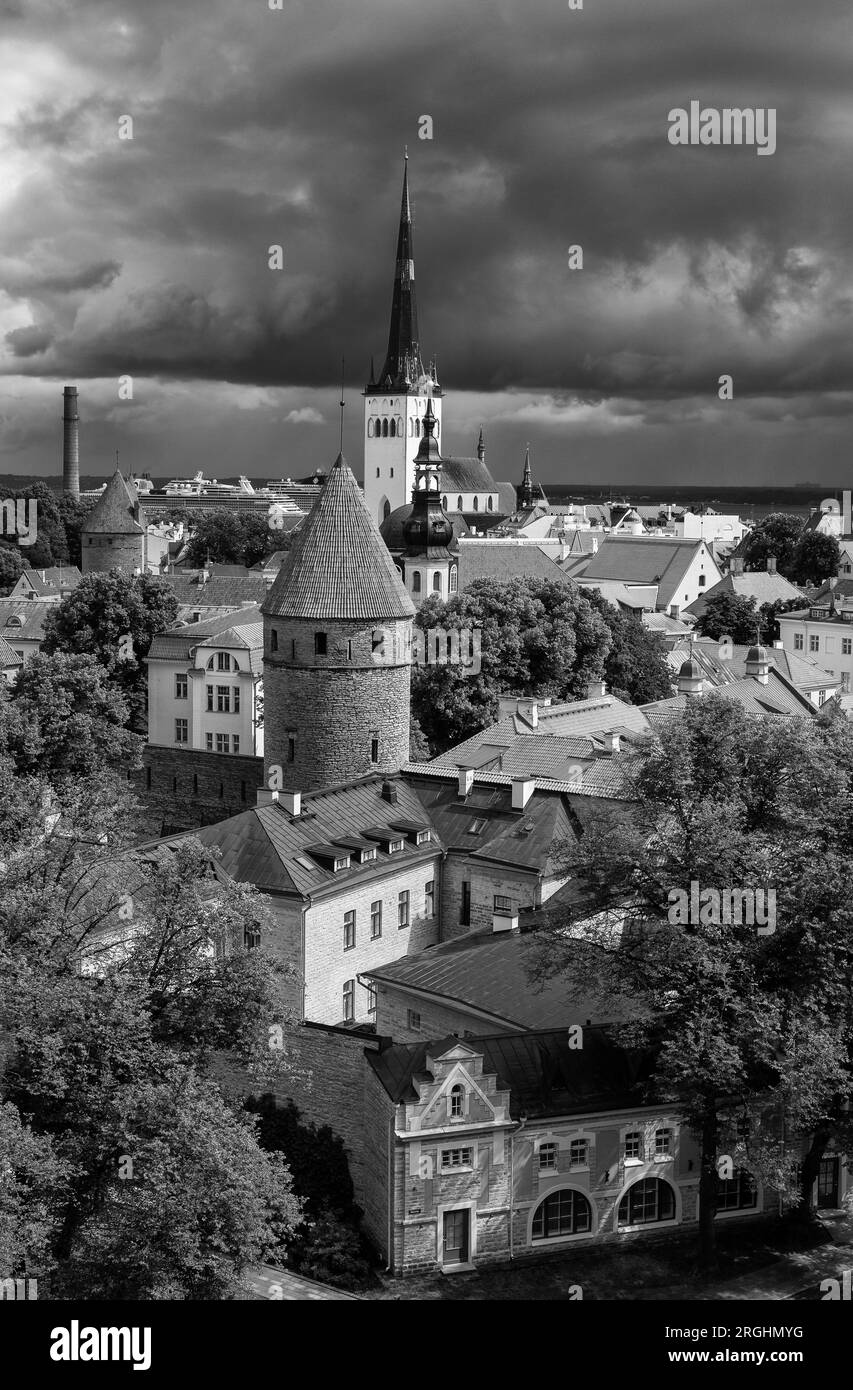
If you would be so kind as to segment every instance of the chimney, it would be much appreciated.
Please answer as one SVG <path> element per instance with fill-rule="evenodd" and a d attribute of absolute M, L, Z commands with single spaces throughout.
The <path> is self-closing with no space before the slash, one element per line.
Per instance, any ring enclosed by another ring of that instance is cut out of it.
<path fill-rule="evenodd" d="M 271 790 L 265 787 L 257 789 L 256 807 L 260 807 L 269 806 L 279 800 L 279 794 L 278 790 Z"/>
<path fill-rule="evenodd" d="M 851 521 L 851 490 L 842 490 L 842 537 L 849 537 L 851 534 L 851 527 L 853 527 L 853 521 Z"/>
<path fill-rule="evenodd" d="M 459 773 L 458 790 L 460 798 L 465 799 L 473 788 L 476 769 L 459 765 Z"/>
<path fill-rule="evenodd" d="M 784 649 L 784 642 L 780 639 L 778 639 L 773 641 L 773 647 L 777 649 Z"/>
<path fill-rule="evenodd" d="M 63 492 L 78 500 L 79 497 L 79 418 L 77 406 L 78 391 L 76 387 L 66 386 L 63 392 L 64 411 L 63 416 Z"/>
<path fill-rule="evenodd" d="M 382 782 L 381 795 L 383 799 L 392 804 L 398 803 L 398 792 L 396 784 L 387 780 Z"/>
<path fill-rule="evenodd" d="M 730 559 L 730 573 L 734 575 L 739 575 L 744 573 L 744 560 L 742 556 L 736 556 L 732 555 Z"/>
<path fill-rule="evenodd" d="M 609 754 L 619 753 L 621 750 L 621 737 L 618 732 L 608 731 L 603 736 L 604 751 Z"/>
<path fill-rule="evenodd" d="M 517 703 L 517 710 L 519 715 L 534 729 L 538 727 L 538 702 L 534 699 L 519 699 Z"/>
<path fill-rule="evenodd" d="M 586 697 L 588 699 L 603 697 L 607 691 L 606 683 L 602 680 L 588 682 Z"/>
<path fill-rule="evenodd" d="M 777 571 L 777 557 L 773 556 L 768 556 L 766 562 L 766 572 L 769 574 L 775 574 Z"/>
<path fill-rule="evenodd" d="M 281 790 L 278 794 L 278 800 L 283 809 L 295 818 L 300 816 L 301 812 L 301 799 L 302 795 L 301 791 L 291 790 Z"/>
<path fill-rule="evenodd" d="M 520 777 L 512 779 L 512 798 L 511 802 L 513 810 L 524 810 L 535 790 L 535 779 Z"/>

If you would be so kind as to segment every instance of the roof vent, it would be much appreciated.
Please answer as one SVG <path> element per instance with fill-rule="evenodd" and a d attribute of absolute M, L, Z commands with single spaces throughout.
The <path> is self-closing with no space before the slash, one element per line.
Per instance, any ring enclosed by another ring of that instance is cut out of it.
<path fill-rule="evenodd" d="M 459 774 L 458 791 L 461 798 L 466 798 L 473 788 L 475 775 L 475 770 L 469 767 L 459 766 Z"/>
<path fill-rule="evenodd" d="M 381 793 L 382 798 L 388 802 L 394 804 L 398 802 L 398 789 L 395 783 L 386 780 L 382 782 Z"/>

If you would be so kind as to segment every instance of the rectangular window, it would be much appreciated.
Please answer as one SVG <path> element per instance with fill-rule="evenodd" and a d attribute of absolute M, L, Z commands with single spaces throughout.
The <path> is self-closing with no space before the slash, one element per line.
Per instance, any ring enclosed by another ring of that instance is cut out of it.
<path fill-rule="evenodd" d="M 291 660 L 296 661 L 296 640 L 292 638 L 291 645 Z"/>
<path fill-rule="evenodd" d="M 287 744 L 288 752 L 287 754 L 288 762 L 295 762 L 295 754 L 296 740 L 294 735 L 290 734 L 287 737 Z"/>
<path fill-rule="evenodd" d="M 356 916 L 355 909 L 344 913 L 344 950 L 354 949 L 356 943 Z"/>
<path fill-rule="evenodd" d="M 655 1132 L 655 1157 L 658 1158 L 670 1157 L 672 1150 L 672 1131 L 668 1128 L 664 1129 L 660 1129 Z"/>
<path fill-rule="evenodd" d="M 402 851 L 404 844 L 404 839 L 397 839 L 388 842 L 388 853 L 391 854 Z"/>
<path fill-rule="evenodd" d="M 420 1031 L 421 1025 L 421 1016 L 419 1012 L 409 1009 L 407 1012 L 407 1026 L 410 1031 Z"/>
<path fill-rule="evenodd" d="M 497 913 L 511 914 L 512 908 L 512 901 L 510 897 L 503 895 L 494 895 L 494 912 Z"/>
<path fill-rule="evenodd" d="M 327 653 L 327 634 L 323 632 L 317 632 L 314 636 L 314 645 L 315 655 L 321 655 L 325 656 Z"/>
<path fill-rule="evenodd" d="M 624 1155 L 625 1159 L 642 1160 L 643 1156 L 642 1136 L 640 1131 L 632 1131 L 625 1134 L 624 1147 L 625 1150 Z"/>
<path fill-rule="evenodd" d="M 399 893 L 398 900 L 398 929 L 409 927 L 410 895 L 409 890 L 404 890 Z"/>
<path fill-rule="evenodd" d="M 435 915 L 435 880 L 429 880 L 425 886 L 425 914 L 428 919 Z"/>
<path fill-rule="evenodd" d="M 810 635 L 809 640 L 809 648 L 810 652 L 815 653 L 819 652 L 820 648 L 820 640 L 819 635 Z"/>
<path fill-rule="evenodd" d="M 233 705 L 233 709 L 235 713 L 240 713 L 240 691 L 239 687 L 232 687 Z"/>
<path fill-rule="evenodd" d="M 382 936 L 382 904 L 381 900 L 377 900 L 371 903 L 371 939 L 376 939 Z"/>
<path fill-rule="evenodd" d="M 570 1146 L 570 1168 L 584 1168 L 588 1166 L 588 1160 L 589 1146 L 587 1140 L 572 1140 Z"/>
<path fill-rule="evenodd" d="M 473 1147 L 465 1147 L 441 1150 L 441 1169 L 445 1171 L 473 1166 Z"/>
<path fill-rule="evenodd" d="M 271 651 L 278 651 L 278 634 L 276 629 L 271 629 L 270 636 L 270 643 Z"/>
<path fill-rule="evenodd" d="M 370 736 L 370 759 L 372 763 L 378 763 L 379 759 L 379 741 L 378 734 L 372 733 Z"/>
<path fill-rule="evenodd" d="M 188 720 L 184 718 L 179 718 L 175 720 L 175 742 L 179 744 L 186 744 L 188 741 Z"/>
<path fill-rule="evenodd" d="M 800 651 L 804 649 L 804 637 L 802 633 L 796 633 L 794 636 L 794 650 L 798 650 Z"/>
<path fill-rule="evenodd" d="M 349 855 L 335 858 L 333 862 L 333 872 L 338 872 L 348 869 L 350 864 Z"/>
<path fill-rule="evenodd" d="M 540 1170 L 556 1170 L 557 1166 L 557 1143 L 549 1141 L 540 1145 L 539 1154 L 539 1166 Z"/>
<path fill-rule="evenodd" d="M 188 678 L 187 674 L 176 674 L 175 679 L 175 699 L 188 699 Z"/>
<path fill-rule="evenodd" d="M 431 841 L 431 831 L 427 829 L 417 831 L 416 838 L 416 844 L 420 845 Z"/>
<path fill-rule="evenodd" d="M 841 639 L 841 650 L 843 655 L 849 655 L 853 654 L 853 639 L 845 637 Z"/>
<path fill-rule="evenodd" d="M 368 983 L 367 988 L 368 999 L 367 1000 L 367 1010 L 368 1014 L 375 1014 L 377 1006 L 377 986 L 373 983 Z"/>
<path fill-rule="evenodd" d="M 230 712 L 230 688 L 226 686 L 216 686 L 216 693 L 217 701 L 216 705 L 217 711 L 223 713 Z"/>
<path fill-rule="evenodd" d="M 344 982 L 343 989 L 343 1013 L 344 1021 L 353 1021 L 355 1016 L 355 980 L 351 979 Z"/>
<path fill-rule="evenodd" d="M 229 753 L 229 734 L 217 733 L 216 736 L 216 751 L 220 753 Z"/>
<path fill-rule="evenodd" d="M 470 925 L 471 917 L 471 902 L 470 881 L 463 881 L 461 887 L 460 924 L 466 926 Z"/>
<path fill-rule="evenodd" d="M 351 662 L 353 655 L 353 644 L 351 639 L 348 639 L 347 644 L 347 659 Z"/>
<path fill-rule="evenodd" d="M 214 708 L 214 689 L 212 685 L 208 685 L 206 688 L 207 704 L 207 708 L 208 712 L 212 712 Z"/>
<path fill-rule="evenodd" d="M 234 735 L 232 739 L 232 750 L 234 754 L 239 754 L 239 735 Z"/>
<path fill-rule="evenodd" d="M 219 652 L 217 655 L 217 671 L 230 671 L 231 667 L 231 658 L 229 653 L 225 652 Z"/>
<path fill-rule="evenodd" d="M 213 733 L 207 733 L 205 737 L 206 745 L 206 751 L 213 751 Z"/>

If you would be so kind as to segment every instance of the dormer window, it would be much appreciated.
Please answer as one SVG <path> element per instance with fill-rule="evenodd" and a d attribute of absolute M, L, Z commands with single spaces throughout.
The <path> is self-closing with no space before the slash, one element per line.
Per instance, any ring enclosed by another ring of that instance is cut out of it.
<path fill-rule="evenodd" d="M 348 869 L 350 866 L 350 859 L 348 855 L 346 856 L 341 856 L 334 859 L 333 869 L 335 873 Z"/>
<path fill-rule="evenodd" d="M 388 853 L 391 854 L 397 852 L 402 851 L 405 843 L 403 839 L 396 839 L 388 842 Z"/>
<path fill-rule="evenodd" d="M 416 839 L 416 844 L 419 845 L 431 841 L 431 832 L 428 828 L 417 832 Z"/>
<path fill-rule="evenodd" d="M 366 862 L 375 861 L 377 857 L 377 852 L 376 848 L 363 848 L 360 852 L 360 862 L 364 863 Z"/>

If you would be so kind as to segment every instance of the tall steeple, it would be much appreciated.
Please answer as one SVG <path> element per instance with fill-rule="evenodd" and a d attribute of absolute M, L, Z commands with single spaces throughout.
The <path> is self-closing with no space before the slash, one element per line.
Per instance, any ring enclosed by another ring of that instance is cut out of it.
<path fill-rule="evenodd" d="M 519 509 L 526 510 L 531 509 L 535 504 L 534 491 L 530 461 L 530 450 L 529 443 L 526 447 L 523 478 L 518 495 Z"/>
<path fill-rule="evenodd" d="M 408 158 L 406 154 L 397 247 L 394 288 L 387 354 L 377 384 L 381 387 L 403 390 L 425 375 L 420 352 L 415 285 L 414 280 L 413 232 L 408 183 Z"/>
<path fill-rule="evenodd" d="M 431 399 L 423 420 L 423 434 L 415 460 L 415 483 L 412 496 L 412 510 L 403 528 L 403 533 L 410 555 L 433 553 L 437 548 L 450 546 L 454 540 L 452 524 L 443 509 L 440 494 L 440 478 L 441 458 L 438 443 L 433 436 L 436 422 Z"/>

